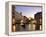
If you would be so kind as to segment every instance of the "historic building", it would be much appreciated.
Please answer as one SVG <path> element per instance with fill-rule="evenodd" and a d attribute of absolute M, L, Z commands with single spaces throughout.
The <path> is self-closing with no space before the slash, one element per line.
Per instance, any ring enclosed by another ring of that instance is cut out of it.
<path fill-rule="evenodd" d="M 37 12 L 39 13 L 36 13 L 34 17 L 37 22 L 36 27 L 35 29 L 38 30 L 42 30 L 42 12 Z"/>
<path fill-rule="evenodd" d="M 12 30 L 13 32 L 16 31 L 25 31 L 27 29 L 28 31 L 27 26 L 29 23 L 29 19 L 25 16 L 22 15 L 22 12 L 17 12 L 15 9 L 15 5 L 12 5 L 12 20 L 14 19 L 16 21 L 12 21 Z M 13 31 L 13 29 L 15 29 L 16 27 L 16 30 Z"/>

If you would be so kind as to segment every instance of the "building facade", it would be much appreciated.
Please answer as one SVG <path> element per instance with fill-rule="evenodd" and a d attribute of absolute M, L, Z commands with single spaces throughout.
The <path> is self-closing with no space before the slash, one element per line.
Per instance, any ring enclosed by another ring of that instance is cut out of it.
<path fill-rule="evenodd" d="M 37 30 L 42 30 L 42 16 L 42 12 L 37 12 L 39 13 L 36 13 L 34 17 L 37 22 L 35 30 L 36 29 Z M 41 29 L 40 29 L 40 28 L 41 28 Z"/>

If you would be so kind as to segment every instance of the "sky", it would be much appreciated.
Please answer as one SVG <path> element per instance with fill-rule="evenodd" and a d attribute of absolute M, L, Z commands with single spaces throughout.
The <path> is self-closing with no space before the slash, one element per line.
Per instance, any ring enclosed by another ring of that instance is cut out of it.
<path fill-rule="evenodd" d="M 22 15 L 28 17 L 29 18 L 30 17 L 34 18 L 34 14 L 38 13 L 36 12 L 41 12 L 42 11 L 42 7 L 38 6 L 14 6 L 17 8 L 15 10 L 20 13 L 21 11 L 22 13 Z"/>

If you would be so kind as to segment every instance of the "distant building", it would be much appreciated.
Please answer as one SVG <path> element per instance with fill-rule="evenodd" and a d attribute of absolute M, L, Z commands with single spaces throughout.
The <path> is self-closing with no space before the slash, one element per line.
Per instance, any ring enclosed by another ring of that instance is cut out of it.
<path fill-rule="evenodd" d="M 39 13 L 36 13 L 34 17 L 37 22 L 36 27 L 35 29 L 38 30 L 40 30 L 40 26 L 42 31 L 42 12 L 37 12 Z"/>

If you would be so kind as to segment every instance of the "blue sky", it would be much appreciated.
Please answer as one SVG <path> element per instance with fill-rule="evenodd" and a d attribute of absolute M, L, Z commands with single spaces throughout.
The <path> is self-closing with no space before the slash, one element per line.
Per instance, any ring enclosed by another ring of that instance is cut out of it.
<path fill-rule="evenodd" d="M 29 18 L 30 17 L 34 18 L 34 14 L 38 13 L 36 12 L 41 12 L 42 10 L 41 11 L 42 7 L 38 6 L 34 7 L 36 6 L 14 6 L 16 7 L 16 11 L 20 13 L 21 11 L 22 13 L 22 15 L 28 17 Z"/>

